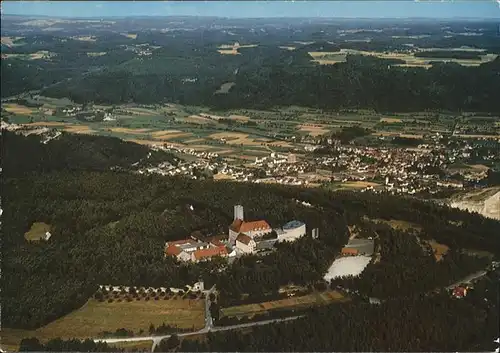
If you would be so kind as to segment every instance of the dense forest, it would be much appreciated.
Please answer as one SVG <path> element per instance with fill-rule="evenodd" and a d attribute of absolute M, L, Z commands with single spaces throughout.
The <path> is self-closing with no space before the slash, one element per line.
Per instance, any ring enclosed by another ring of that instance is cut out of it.
<path fill-rule="evenodd" d="M 464 300 L 451 299 L 447 293 L 431 296 L 417 295 L 405 298 L 388 301 L 378 305 L 359 303 L 336 304 L 315 309 L 305 317 L 289 322 L 257 327 L 245 332 L 231 331 L 219 333 L 209 333 L 206 341 L 183 340 L 178 350 L 183 352 L 236 351 L 240 352 L 299 351 L 365 351 L 400 351 L 430 352 L 441 351 L 493 351 L 497 345 L 492 341 L 498 337 L 499 328 L 499 273 L 480 281 Z M 166 351 L 173 346 L 163 342 L 156 351 Z"/>
<path fill-rule="evenodd" d="M 349 54 L 345 61 L 332 65 L 318 65 L 307 52 L 338 52 L 341 48 L 367 51 L 408 53 L 409 48 L 442 48 L 438 50 L 416 51 L 415 55 L 430 58 L 479 59 L 479 52 L 456 49 L 465 46 L 485 50 L 481 54 L 500 54 L 496 23 L 447 23 L 448 29 L 458 32 L 480 25 L 482 36 L 454 36 L 432 23 L 397 24 L 369 23 L 367 28 L 380 30 L 370 32 L 371 42 L 358 41 L 368 33 L 341 33 L 360 25 L 347 22 L 331 23 L 297 22 L 292 27 L 279 21 L 265 25 L 263 32 L 253 30 L 258 20 L 246 20 L 233 26 L 230 31 L 211 28 L 216 21 L 212 19 L 181 19 L 190 30 L 173 30 L 163 33 L 148 29 L 152 26 L 166 26 L 157 18 L 146 23 L 141 19 L 116 23 L 124 32 L 136 28 L 137 38 L 133 41 L 116 32 L 87 28 L 84 33 L 92 33 L 95 41 L 81 41 L 68 38 L 69 34 L 77 35 L 81 29 L 67 29 L 63 32 L 50 33 L 34 30 L 10 47 L 2 46 L 2 54 L 19 56 L 2 58 L 2 99 L 29 90 L 41 90 L 42 94 L 54 97 L 68 97 L 79 103 L 93 101 L 97 103 L 115 104 L 131 102 L 148 104 L 166 102 L 207 106 L 217 109 L 242 108 L 267 108 L 275 106 L 300 105 L 332 110 L 367 108 L 383 112 L 434 110 L 500 112 L 500 104 L 494 93 L 500 90 L 500 58 L 476 67 L 462 66 L 456 63 L 433 62 L 431 69 L 395 66 L 402 61 Z M 239 55 L 221 55 L 217 50 L 220 45 L 237 42 L 243 45 L 238 49 Z M 19 57 L 43 51 L 55 54 L 46 60 L 26 60 Z M 235 83 L 227 94 L 214 94 L 223 83 Z M 229 20 L 218 19 L 222 24 L 233 23 Z M 148 55 L 137 55 L 144 50 Z M 245 47 L 246 43 L 257 46 Z"/>
<path fill-rule="evenodd" d="M 134 174 L 127 171 L 109 171 L 109 167 L 120 164 L 124 166 L 144 156 L 144 147 L 132 144 L 123 145 L 113 138 L 101 145 L 94 138 L 68 134 L 62 140 L 36 145 L 37 136 L 24 137 L 4 132 L 2 142 L 5 151 L 2 183 L 4 212 L 2 228 L 4 250 L 3 325 L 15 328 L 34 328 L 47 323 L 82 305 L 96 290 L 99 284 L 158 286 L 180 286 L 197 281 L 201 276 L 209 285 L 215 282 L 220 291 L 221 304 L 236 304 L 243 293 L 257 299 L 275 292 L 280 286 L 292 283 L 308 285 L 321 281 L 325 272 L 348 238 L 347 225 L 359 225 L 367 235 L 377 231 L 383 249 L 383 261 L 368 268 L 367 275 L 346 283 L 367 295 L 376 295 L 382 298 L 402 297 L 411 292 L 421 292 L 452 283 L 463 275 L 484 267 L 484 260 L 460 253 L 460 249 L 474 249 L 500 253 L 500 223 L 477 215 L 416 200 L 396 196 L 327 191 L 271 185 L 203 181 Z M 163 258 L 164 241 L 186 238 L 196 230 L 206 235 L 226 234 L 232 219 L 233 205 L 243 203 L 247 219 L 265 219 L 275 228 L 292 219 L 305 221 L 309 230 L 319 228 L 319 239 L 306 237 L 292 244 L 280 244 L 274 253 L 261 257 L 242 257 L 224 271 L 217 271 L 225 266 L 223 261 L 181 265 L 171 258 Z M 451 247 L 453 251 L 440 263 L 433 262 L 433 255 L 417 248 L 414 237 L 366 221 L 364 217 L 403 220 L 421 225 L 423 239 L 434 239 Z M 29 243 L 22 236 L 35 221 L 51 225 L 52 236 L 49 242 Z M 23 168 L 16 167 L 16 163 L 24 158 L 32 162 Z M 89 139 L 89 144 L 82 154 L 81 139 Z M 307 201 L 316 207 L 306 207 L 294 200 Z M 96 168 L 88 170 L 94 155 Z M 43 156 L 60 156 L 65 158 L 49 159 Z M 128 157 L 122 157 L 124 148 L 128 149 Z M 380 285 L 371 286 L 375 277 Z M 47 160 L 47 165 L 35 162 Z"/>
<path fill-rule="evenodd" d="M 26 338 L 21 341 L 19 348 L 19 352 L 67 352 L 71 351 L 82 352 L 122 352 L 125 350 L 112 347 L 102 342 L 96 343 L 92 340 L 88 339 L 83 341 L 76 339 L 69 340 L 53 339 L 44 344 L 40 342 L 37 338 Z"/>
<path fill-rule="evenodd" d="M 477 67 L 464 67 L 455 63 L 434 63 L 431 69 L 399 67 L 393 66 L 386 60 L 349 54 L 345 63 L 321 66 L 311 62 L 307 52 L 258 48 L 241 49 L 246 60 L 242 61 L 237 58 L 216 57 L 211 53 L 199 58 L 203 63 L 200 69 L 166 73 L 164 68 L 179 68 L 176 58 L 162 57 L 161 53 L 145 62 L 130 62 L 125 66 L 91 75 L 52 87 L 41 93 L 54 97 L 68 97 L 77 102 L 95 101 L 99 103 L 116 104 L 131 101 L 142 103 L 174 102 L 182 104 L 210 106 L 217 109 L 248 108 L 264 109 L 276 106 L 300 105 L 324 109 L 350 109 L 363 108 L 374 109 L 379 112 L 437 110 L 500 112 L 500 105 L 493 92 L 500 90 L 500 58 Z M 236 83 L 227 94 L 213 94 L 225 82 Z M 197 84 L 185 84 L 182 80 L 182 75 L 197 77 Z M 195 65 L 196 57 L 183 60 L 181 67 Z M 155 71 L 162 67 L 162 73 L 142 72 L 149 64 Z M 120 87 L 111 91 L 108 87 Z"/>

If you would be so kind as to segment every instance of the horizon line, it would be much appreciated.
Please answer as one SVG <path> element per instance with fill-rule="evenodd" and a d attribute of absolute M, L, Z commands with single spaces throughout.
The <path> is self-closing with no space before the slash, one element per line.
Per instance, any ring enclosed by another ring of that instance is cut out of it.
<path fill-rule="evenodd" d="M 96 16 L 77 16 L 55 15 L 56 16 L 37 14 L 30 15 L 15 13 L 3 13 L 2 11 L 1 16 L 11 16 L 31 18 L 35 18 L 39 17 L 55 19 L 104 19 L 111 18 L 116 19 L 139 18 L 203 18 L 226 19 L 235 19 L 239 20 L 246 19 L 264 19 L 268 20 L 277 19 L 312 19 L 329 20 L 333 21 L 346 19 L 351 20 L 390 20 L 413 19 L 418 19 L 434 21 L 439 20 L 489 20 L 498 19 L 498 17 L 466 17 L 462 16 L 444 17 L 426 17 L 422 16 L 394 17 L 344 17 L 346 16 L 338 17 L 306 16 L 300 17 L 290 16 L 254 17 L 256 16 L 248 17 L 218 16 L 202 15 L 145 15 L 117 16 L 110 15 Z"/>

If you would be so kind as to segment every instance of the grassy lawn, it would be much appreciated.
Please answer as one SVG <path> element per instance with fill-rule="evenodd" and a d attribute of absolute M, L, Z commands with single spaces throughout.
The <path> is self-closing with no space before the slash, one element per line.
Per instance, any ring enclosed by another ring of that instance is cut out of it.
<path fill-rule="evenodd" d="M 302 308 L 328 304 L 336 301 L 340 302 L 349 300 L 342 296 L 343 295 L 336 291 L 328 291 L 322 292 L 312 293 L 304 296 L 294 297 L 273 301 L 254 304 L 250 304 L 230 307 L 221 309 L 223 316 L 235 316 L 239 317 L 257 314 L 261 314 L 267 311 L 272 311 L 273 309 L 286 308 Z"/>
<path fill-rule="evenodd" d="M 37 222 L 33 223 L 29 231 L 25 233 L 24 237 L 25 237 L 26 240 L 31 241 L 37 241 L 41 239 L 45 234 L 46 232 L 50 231 L 51 226 L 45 223 L 41 222 Z"/>
<path fill-rule="evenodd" d="M 16 347 L 22 338 L 29 337 L 36 337 L 42 341 L 47 341 L 54 338 L 60 337 L 64 339 L 75 338 L 96 338 L 104 331 L 113 332 L 120 328 L 131 330 L 136 334 L 142 329 L 146 335 L 150 324 L 157 326 L 163 323 L 181 328 L 190 329 L 194 326 L 195 330 L 204 327 L 204 300 L 192 300 L 186 299 L 150 301 L 116 302 L 108 303 L 91 299 L 81 308 L 36 330 L 18 330 L 2 328 L 2 346 Z"/>

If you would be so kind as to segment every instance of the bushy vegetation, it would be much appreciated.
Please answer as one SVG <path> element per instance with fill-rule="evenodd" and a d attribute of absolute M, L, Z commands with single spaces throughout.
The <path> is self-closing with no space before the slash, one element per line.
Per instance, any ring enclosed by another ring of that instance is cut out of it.
<path fill-rule="evenodd" d="M 40 342 L 37 338 L 26 338 L 21 341 L 19 349 L 20 352 L 68 352 L 72 351 L 81 352 L 122 352 L 125 350 L 114 347 L 110 347 L 107 343 L 102 342 L 96 343 L 93 340 L 89 339 L 83 341 L 76 339 L 67 340 L 53 339 L 44 344 Z"/>

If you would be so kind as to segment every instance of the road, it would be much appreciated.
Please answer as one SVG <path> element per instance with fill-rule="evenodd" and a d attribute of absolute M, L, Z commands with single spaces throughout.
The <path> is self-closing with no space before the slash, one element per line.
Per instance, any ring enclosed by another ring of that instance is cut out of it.
<path fill-rule="evenodd" d="M 225 331 L 246 328 L 250 327 L 266 325 L 274 323 L 281 322 L 291 321 L 299 318 L 303 316 L 295 316 L 280 319 L 276 319 L 260 321 L 228 326 L 223 326 L 219 327 L 215 326 L 206 326 L 202 329 L 197 331 L 185 333 L 180 333 L 176 335 L 179 337 L 184 337 L 201 334 L 205 334 L 209 332 Z M 153 341 L 152 350 L 159 344 L 161 340 L 168 339 L 172 335 L 163 335 L 161 336 L 144 336 L 140 337 L 120 338 L 94 339 L 94 342 L 119 343 L 117 342 L 136 342 L 152 340 Z"/>
<path fill-rule="evenodd" d="M 222 326 L 218 327 L 213 325 L 213 320 L 210 311 L 210 294 L 215 293 L 215 285 L 208 290 L 204 291 L 205 295 L 205 324 L 204 328 L 197 331 L 176 334 L 179 337 L 185 337 L 194 335 L 205 334 L 209 332 L 213 332 L 233 330 L 257 326 L 266 325 L 274 323 L 294 320 L 302 316 L 295 316 L 286 318 L 266 320 L 253 322 L 227 326 Z M 148 336 L 121 338 L 104 338 L 94 339 L 94 342 L 104 342 L 108 343 L 129 342 L 152 341 L 152 346 L 151 351 L 153 352 L 156 347 L 163 339 L 167 339 L 173 335 L 169 334 L 170 335 Z"/>
<path fill-rule="evenodd" d="M 227 326 L 220 326 L 222 327 L 213 326 L 213 320 L 210 311 L 210 299 L 209 297 L 211 293 L 215 292 L 215 285 L 210 289 L 205 292 L 205 327 L 197 331 L 176 334 L 179 337 L 185 337 L 194 335 L 205 334 L 209 332 L 215 332 L 233 330 L 282 322 L 295 320 L 305 315 L 289 317 L 280 319 L 273 319 Z M 109 343 L 128 342 L 153 341 L 152 348 L 152 353 L 161 340 L 170 338 L 173 335 L 156 336 L 128 337 L 130 338 L 106 338 L 94 339 L 94 342 L 104 342 Z M 445 288 L 449 290 L 462 283 L 468 283 L 487 274 L 487 270 L 482 270 L 468 276 Z"/>
<path fill-rule="evenodd" d="M 482 277 L 487 274 L 487 271 L 486 270 L 482 270 L 468 276 L 459 281 L 456 282 L 446 287 L 447 290 L 450 290 L 459 285 L 463 283 L 469 283 L 474 280 L 478 278 Z"/>

